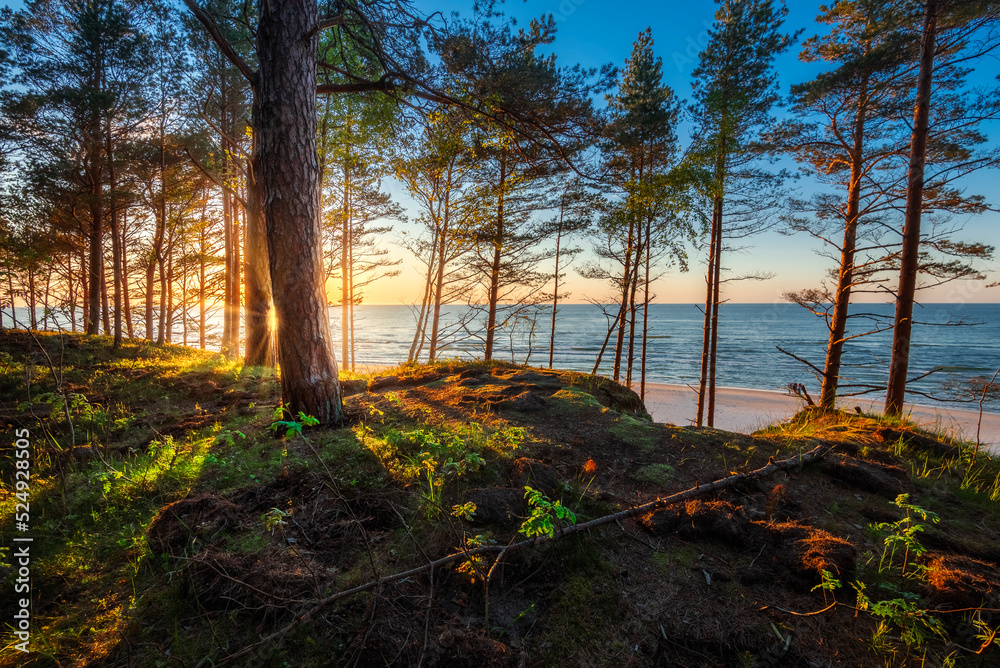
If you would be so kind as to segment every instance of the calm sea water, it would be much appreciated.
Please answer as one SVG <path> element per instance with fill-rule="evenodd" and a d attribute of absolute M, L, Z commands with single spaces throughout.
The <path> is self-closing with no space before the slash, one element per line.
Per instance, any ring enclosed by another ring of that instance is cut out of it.
<path fill-rule="evenodd" d="M 779 351 L 778 346 L 822 368 L 828 334 L 824 321 L 794 303 L 771 304 L 729 304 L 721 307 L 717 381 L 722 386 L 778 390 L 793 382 L 803 383 L 816 396 L 820 382 L 799 362 Z M 977 376 L 991 376 L 1000 364 L 1000 304 L 931 304 L 918 307 L 914 320 L 927 324 L 915 326 L 911 349 L 910 378 L 939 367 L 938 372 L 911 385 L 911 389 L 938 395 L 952 395 L 951 386 Z M 650 306 L 647 375 L 649 381 L 679 384 L 697 384 L 699 375 L 703 316 L 697 305 L 658 304 Z M 395 364 L 406 359 L 415 326 L 414 312 L 407 306 L 359 306 L 356 311 L 357 363 Z M 560 306 L 557 322 L 554 367 L 590 372 L 607 331 L 607 322 L 599 306 L 586 304 Z M 888 331 L 848 341 L 845 350 L 844 384 L 885 386 L 892 334 Z M 498 335 L 494 358 L 543 366 L 548 364 L 550 313 L 544 310 L 537 319 L 534 335 L 529 337 L 527 322 Z M 454 342 L 444 353 L 445 357 L 473 358 L 482 356 L 482 341 L 475 338 Z M 894 306 L 890 304 L 858 304 L 856 311 L 892 318 Z M 443 318 L 451 323 L 467 311 L 464 307 L 446 307 Z M 330 310 L 339 347 L 340 309 Z M 868 330 L 870 323 L 859 318 L 850 334 Z M 599 372 L 611 374 L 611 356 L 607 352 Z M 922 397 L 910 396 L 915 403 L 934 403 Z M 883 391 L 870 394 L 881 399 Z M 636 342 L 637 357 L 641 341 Z"/>
<path fill-rule="evenodd" d="M 721 310 L 717 381 L 722 386 L 778 390 L 793 382 L 802 383 L 816 396 L 820 382 L 799 362 L 779 351 L 778 346 L 822 368 L 828 332 L 823 321 L 795 304 L 725 304 Z M 938 368 L 938 372 L 911 385 L 910 389 L 938 396 L 955 396 L 954 386 L 977 376 L 991 376 L 1000 364 L 1000 304 L 929 304 L 917 308 L 915 328 L 911 349 L 911 378 Z M 650 306 L 647 376 L 648 381 L 696 385 L 699 374 L 703 315 L 696 305 L 658 304 Z M 356 307 L 357 363 L 394 365 L 406 360 L 415 328 L 415 311 L 406 305 L 363 305 Z M 582 304 L 560 306 L 556 327 L 554 367 L 591 372 L 607 330 L 607 321 L 598 305 Z M 892 333 L 888 331 L 847 342 L 841 392 L 864 390 L 843 385 L 885 385 Z M 534 323 L 522 320 L 498 333 L 494 358 L 542 366 L 548 363 L 550 313 L 542 309 Z M 482 356 L 483 338 L 466 334 L 451 335 L 442 356 L 470 359 Z M 893 304 L 857 305 L 856 311 L 892 318 Z M 468 307 L 444 307 L 442 317 L 446 325 L 469 315 Z M 329 309 L 336 353 L 340 353 L 340 308 Z M 608 351 L 598 373 L 611 374 L 611 356 Z M 916 403 L 936 403 L 932 400 L 911 394 L 908 398 Z M 854 333 L 860 333 L 867 323 L 857 318 Z M 1000 407 L 1000 400 L 986 403 L 992 411 Z M 881 399 L 882 391 L 869 395 Z M 641 340 L 636 341 L 637 358 Z"/>

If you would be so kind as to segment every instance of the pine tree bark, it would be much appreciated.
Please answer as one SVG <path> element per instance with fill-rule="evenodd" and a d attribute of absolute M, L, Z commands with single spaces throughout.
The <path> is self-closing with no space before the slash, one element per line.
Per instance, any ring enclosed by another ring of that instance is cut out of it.
<path fill-rule="evenodd" d="M 621 306 L 618 319 L 612 371 L 612 377 L 617 382 L 620 378 L 624 344 L 624 338 L 629 305 L 630 281 L 632 274 L 632 260 L 634 241 L 634 221 L 630 219 L 625 256 L 623 266 L 621 293 Z"/>
<path fill-rule="evenodd" d="M 277 341 L 283 401 L 293 415 L 301 411 L 327 424 L 343 422 L 343 414 L 337 365 L 332 348 L 323 274 L 316 102 L 318 4 L 291 0 L 273 0 L 260 4 L 257 43 L 260 66 L 258 89 L 260 100 L 258 167 L 264 190 L 264 208 L 269 254 L 269 265 L 274 293 L 282 297 L 275 302 L 277 321 Z"/>
<path fill-rule="evenodd" d="M 343 184 L 343 199 L 341 229 L 341 327 L 341 345 L 342 351 L 341 362 L 346 365 L 348 360 L 350 335 L 349 326 L 349 317 L 350 290 L 349 281 L 350 273 L 349 250 L 351 242 L 350 205 L 350 172 L 348 159 L 345 155 L 343 166 L 344 179 Z"/>
<path fill-rule="evenodd" d="M 90 212 L 89 248 L 90 254 L 88 266 L 89 272 L 88 316 L 86 332 L 89 336 L 99 334 L 99 322 L 101 310 L 101 286 L 103 278 L 103 220 L 104 216 L 103 205 L 102 169 L 97 154 L 91 154 L 88 172 L 91 200 L 89 208 Z"/>
<path fill-rule="evenodd" d="M 556 322 L 559 292 L 560 272 L 560 259 L 561 241 L 563 230 L 563 225 L 565 206 L 565 194 L 560 199 L 560 212 L 556 238 L 555 255 L 554 282 L 553 303 L 551 313 L 550 340 L 550 344 L 548 368 L 553 369 Z"/>
<path fill-rule="evenodd" d="M 106 156 L 108 165 L 110 222 L 112 242 L 113 296 L 113 306 L 114 310 L 113 325 L 114 336 L 113 343 L 113 348 L 120 348 L 122 343 L 122 294 L 123 284 L 121 239 L 120 235 L 116 191 L 117 185 L 114 161 L 114 145 L 109 121 L 106 131 Z"/>
<path fill-rule="evenodd" d="M 721 255 L 723 238 L 722 233 L 723 207 L 723 197 L 721 194 L 716 196 L 715 208 L 716 232 L 715 254 L 714 261 L 714 284 L 712 290 L 712 313 L 710 333 L 711 338 L 709 354 L 708 397 L 707 417 L 706 422 L 709 427 L 714 427 L 717 372 L 718 329 L 721 282 Z"/>
<path fill-rule="evenodd" d="M 156 255 L 159 279 L 159 303 L 157 344 L 162 345 L 166 340 L 165 336 L 166 316 L 166 276 L 165 257 L 163 251 L 163 244 L 166 233 L 166 203 L 165 158 L 165 115 L 160 120 L 160 162 L 159 166 L 160 188 L 158 207 L 158 219 L 159 245 L 154 238 L 154 248 Z"/>
<path fill-rule="evenodd" d="M 920 230 L 924 180 L 924 172 L 933 74 L 937 13 L 937 0 L 926 0 L 920 53 L 916 100 L 911 144 L 905 214 L 900 262 L 900 276 L 895 310 L 892 351 L 885 405 L 885 415 L 899 416 L 902 411 L 905 395 L 914 300 L 919 261 Z"/>
<path fill-rule="evenodd" d="M 245 365 L 275 368 L 275 345 L 272 318 L 274 307 L 268 263 L 267 235 L 264 214 L 263 190 L 258 181 L 259 168 L 255 136 L 251 159 L 251 167 L 247 176 L 247 195 L 245 248 L 246 324 Z M 258 95 L 254 93 L 253 118 L 258 119 L 260 112 L 257 106 Z M 204 348 L 204 334 L 201 341 Z"/>
<path fill-rule="evenodd" d="M 707 402 L 707 384 L 709 372 L 710 347 L 712 319 L 712 308 L 715 280 L 715 257 L 717 249 L 716 231 L 717 223 L 716 209 L 713 204 L 713 210 L 706 278 L 706 297 L 704 309 L 703 337 L 696 418 L 696 425 L 700 427 L 704 425 L 705 410 Z"/>
<path fill-rule="evenodd" d="M 501 247 L 504 231 L 504 189 L 506 181 L 506 159 L 501 157 L 498 193 L 498 201 L 495 237 L 493 242 L 494 248 L 494 255 L 491 266 L 490 284 L 488 292 L 488 310 L 486 339 L 484 353 L 484 358 L 487 362 L 492 359 L 495 340 L 496 323 L 498 307 L 500 270 L 502 258 Z"/>
<path fill-rule="evenodd" d="M 848 198 L 840 268 L 824 368 L 820 399 L 820 407 L 830 411 L 835 408 L 845 337 L 854 278 L 857 234 L 859 218 L 866 110 L 868 104 L 867 93 L 863 93 L 859 98 L 855 121 Z M 867 92 L 867 76 L 863 79 L 862 90 Z"/>
<path fill-rule="evenodd" d="M 135 338 L 131 307 L 129 284 L 128 278 L 129 274 L 128 255 L 128 249 L 126 241 L 126 229 L 127 225 L 120 225 L 121 240 L 120 241 L 122 284 L 122 301 L 123 315 L 125 322 L 127 334 L 131 340 Z"/>
<path fill-rule="evenodd" d="M 433 362 L 436 357 L 439 339 L 440 314 L 443 298 L 446 253 L 450 219 L 450 184 L 443 203 L 443 217 L 437 250 L 438 262 L 436 279 L 429 346 L 428 361 Z M 452 167 L 449 166 L 447 183 L 451 184 Z"/>

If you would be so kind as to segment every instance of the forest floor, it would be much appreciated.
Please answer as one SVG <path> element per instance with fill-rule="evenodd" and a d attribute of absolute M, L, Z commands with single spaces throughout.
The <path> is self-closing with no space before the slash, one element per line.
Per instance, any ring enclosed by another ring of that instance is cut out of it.
<path fill-rule="evenodd" d="M 471 666 L 1000 666 L 1000 463 L 973 448 L 877 415 L 809 412 L 749 435 L 652 423 L 636 394 L 604 378 L 501 364 L 455 362 L 407 366 L 365 377 L 344 376 L 346 425 L 323 429 L 282 411 L 275 377 L 221 357 L 179 347 L 128 341 L 116 352 L 105 337 L 38 335 L 0 331 L 0 423 L 7 427 L 0 448 L 0 584 L 1 666 Z M 19 537 L 31 537 L 30 654 L 17 650 L 16 622 Z M 30 430 L 30 527 L 19 532 L 16 521 L 17 430 Z M 724 478 L 726 487 L 602 523 L 600 518 Z M 793 458 L 817 451 L 824 456 L 812 464 Z M 523 543 L 553 531 L 557 540 Z"/>

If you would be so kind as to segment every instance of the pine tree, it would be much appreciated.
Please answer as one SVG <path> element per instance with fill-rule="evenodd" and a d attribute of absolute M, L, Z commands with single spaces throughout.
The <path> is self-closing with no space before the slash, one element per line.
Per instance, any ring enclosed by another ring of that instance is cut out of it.
<path fill-rule="evenodd" d="M 706 291 L 705 320 L 696 424 L 714 425 L 715 392 L 719 311 L 723 245 L 726 237 L 725 204 L 739 182 L 757 181 L 752 190 L 774 189 L 771 176 L 752 167 L 761 157 L 764 149 L 758 141 L 759 134 L 774 122 L 770 112 L 778 100 L 777 77 L 773 67 L 774 59 L 794 42 L 794 37 L 780 32 L 787 10 L 783 5 L 779 8 L 770 0 L 719 0 L 719 5 L 706 49 L 699 55 L 699 64 L 694 72 L 694 104 L 691 110 L 698 122 L 699 151 L 707 168 L 712 172 L 712 210 Z"/>
<path fill-rule="evenodd" d="M 816 208 L 816 216 L 794 221 L 791 228 L 806 231 L 827 241 L 840 256 L 833 293 L 814 294 L 812 290 L 788 295 L 826 317 L 829 333 L 819 404 L 828 410 L 834 407 L 841 371 L 852 294 L 871 280 L 879 265 L 878 244 L 872 248 L 870 231 L 868 247 L 858 249 L 859 230 L 877 227 L 895 201 L 885 181 L 892 178 L 902 148 L 899 117 L 908 104 L 912 46 L 899 31 L 900 15 L 895 5 L 870 0 L 839 2 L 827 8 L 817 21 L 834 25 L 829 35 L 807 39 L 800 58 L 806 62 L 827 61 L 838 66 L 809 82 L 792 87 L 797 119 L 783 123 L 774 134 L 775 141 L 789 151 L 821 181 L 832 183 L 846 191 L 843 198 L 820 194 L 802 208 Z M 842 231 L 841 243 L 831 238 L 838 226 Z M 825 227 L 835 228 L 827 237 Z"/>
<path fill-rule="evenodd" d="M 996 90 L 978 94 L 976 99 L 962 88 L 967 62 L 985 56 L 1000 46 L 995 28 L 1000 24 L 1000 4 L 987 0 L 924 0 L 920 47 L 905 200 L 906 204 L 893 331 L 892 353 L 885 403 L 886 415 L 901 415 L 906 391 L 914 302 L 921 265 L 921 217 L 928 205 L 924 198 L 928 185 L 927 162 L 937 154 L 929 149 L 934 132 L 930 127 L 944 119 L 947 130 L 964 129 L 988 119 L 1000 118 L 1000 96 Z M 965 173 L 977 168 L 997 164 L 997 152 L 975 156 L 968 141 L 964 142 L 953 136 L 945 142 L 946 155 L 954 165 L 944 170 Z M 985 140 L 980 133 L 973 129 L 965 138 Z M 952 172 L 945 184 L 956 176 Z"/>

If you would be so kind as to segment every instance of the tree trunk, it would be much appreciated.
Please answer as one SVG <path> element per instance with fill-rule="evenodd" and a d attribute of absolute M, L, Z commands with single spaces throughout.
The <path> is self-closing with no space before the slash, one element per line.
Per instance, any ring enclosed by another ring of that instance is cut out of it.
<path fill-rule="evenodd" d="M 640 373 L 640 400 L 644 401 L 646 380 L 647 360 L 648 322 L 648 312 L 650 301 L 650 275 L 651 253 L 651 221 L 647 218 L 646 231 L 646 249 L 644 287 L 641 358 L 640 364 L 641 368 Z"/>
<path fill-rule="evenodd" d="M 445 195 L 443 218 L 438 241 L 439 243 L 437 250 L 438 262 L 433 308 L 431 332 L 428 361 L 432 362 L 436 357 L 439 340 L 440 312 L 442 306 L 445 270 L 445 262 L 450 221 L 450 201 L 452 168 L 449 164 L 448 177 L 448 189 Z"/>
<path fill-rule="evenodd" d="M 634 220 L 630 220 L 626 251 L 623 268 L 623 277 L 620 308 L 613 365 L 613 380 L 618 381 L 620 377 L 621 365 L 624 342 L 625 327 L 629 304 L 628 299 L 630 291 L 630 281 L 632 273 L 632 256 L 634 240 Z"/>
<path fill-rule="evenodd" d="M 245 251 L 244 256 L 245 266 L 244 273 L 246 285 L 246 331 L 245 364 L 251 366 L 266 366 L 274 369 L 275 364 L 274 335 L 272 319 L 274 307 L 268 263 L 267 234 L 265 225 L 263 192 L 258 179 L 259 169 L 255 134 L 251 160 L 251 167 L 247 175 L 246 193 L 247 197 Z M 255 91 L 253 114 L 255 124 L 260 112 L 256 104 L 259 97 Z M 204 284 L 204 264 L 202 264 L 202 284 Z M 204 348 L 204 333 L 201 341 Z M 202 306 L 202 324 L 204 318 Z"/>
<path fill-rule="evenodd" d="M 48 323 L 50 315 L 50 308 L 49 304 L 52 272 L 50 266 L 50 270 L 46 272 L 45 288 L 43 302 L 43 322 L 42 327 L 43 331 L 48 331 Z"/>
<path fill-rule="evenodd" d="M 341 227 L 342 242 L 341 255 L 341 274 L 342 310 L 341 315 L 342 363 L 347 364 L 349 352 L 349 277 L 350 273 L 349 250 L 351 241 L 350 208 L 350 190 L 349 186 L 350 176 L 348 158 L 345 156 L 343 167 L 344 178 L 343 185 L 343 205 Z"/>
<path fill-rule="evenodd" d="M 29 325 L 31 331 L 37 331 L 37 317 L 35 277 L 35 271 L 33 266 L 29 266 L 28 271 L 28 295 L 29 317 Z"/>
<path fill-rule="evenodd" d="M 550 346 L 548 368 L 553 369 L 556 321 L 559 291 L 560 250 L 565 206 L 565 194 L 560 200 L 560 216 L 557 231 L 555 253 L 554 285 L 553 302 L 551 316 L 550 339 Z"/>
<path fill-rule="evenodd" d="M 242 269 L 240 240 L 241 236 L 240 209 L 235 204 L 235 196 L 233 208 L 233 285 L 231 314 L 232 314 L 232 356 L 236 358 L 240 357 L 242 296 Z"/>
<path fill-rule="evenodd" d="M 202 227 L 200 233 L 199 264 L 199 348 L 205 351 L 206 345 L 206 258 L 209 250 L 208 237 L 203 214 Z"/>
<path fill-rule="evenodd" d="M 707 418 L 706 422 L 709 427 L 714 427 L 715 404 L 716 394 L 716 380 L 718 333 L 721 279 L 721 255 L 723 238 L 722 234 L 723 198 L 721 194 L 716 196 L 717 222 L 716 230 L 717 234 L 715 253 L 714 284 L 713 289 L 711 335 L 709 363 L 709 379 Z"/>
<path fill-rule="evenodd" d="M 101 299 L 102 313 L 103 332 L 106 336 L 111 333 L 108 287 L 106 277 L 106 270 L 105 263 L 102 261 L 100 269 L 101 279 Z"/>
<path fill-rule="evenodd" d="M 272 290 L 282 297 L 275 302 L 278 327 L 277 338 L 283 401 L 294 416 L 301 411 L 327 424 L 343 422 L 343 414 L 337 364 L 333 353 L 323 277 L 316 102 L 318 4 L 291 0 L 274 0 L 260 4 L 257 40 L 260 67 L 259 170 L 263 188 Z"/>
<path fill-rule="evenodd" d="M 921 215 L 926 147 L 928 130 L 936 31 L 937 9 L 936 0 L 926 0 L 913 128 L 912 132 L 905 215 L 900 262 L 900 279 L 897 293 L 889 377 L 885 403 L 885 415 L 897 416 L 901 414 L 904 403 L 914 300 L 918 270 Z"/>
<path fill-rule="evenodd" d="M 160 285 L 157 343 L 162 345 L 165 341 L 166 290 L 165 279 L 165 259 L 163 253 L 163 244 L 166 233 L 166 211 L 165 140 L 165 111 L 160 118 L 159 172 L 160 182 L 160 189 L 158 207 L 158 244 L 154 241 L 154 246 L 158 268 Z"/>
<path fill-rule="evenodd" d="M 127 333 L 130 339 L 135 339 L 134 327 L 132 318 L 129 283 L 128 279 L 129 273 L 128 264 L 126 231 L 127 223 L 121 226 L 121 239 L 120 244 L 121 258 L 122 292 L 122 305 Z"/>
<path fill-rule="evenodd" d="M 713 203 L 713 214 L 710 232 L 710 241 L 706 279 L 706 297 L 704 311 L 703 338 L 696 420 L 697 427 L 703 426 L 707 395 L 707 382 L 709 371 L 710 341 L 711 339 L 710 332 L 712 324 L 711 316 L 712 312 L 713 292 L 715 281 L 716 228 L 717 224 L 716 209 Z"/>
<path fill-rule="evenodd" d="M 641 238 L 636 248 L 635 259 L 633 264 L 633 268 L 629 298 L 629 337 L 626 373 L 625 386 L 631 389 L 635 355 L 635 346 L 637 315 L 638 307 L 636 299 L 638 284 L 638 275 L 639 265 L 645 242 Z M 641 236 L 641 226 L 637 230 L 637 234 Z"/>
<path fill-rule="evenodd" d="M 112 299 L 114 308 L 113 327 L 114 338 L 113 343 L 113 348 L 117 349 L 121 347 L 122 341 L 122 286 L 123 282 L 122 265 L 122 253 L 117 206 L 116 190 L 117 186 L 114 159 L 114 146 L 109 120 L 106 132 L 106 152 L 109 180 L 109 208 L 112 243 L 113 295 Z"/>
<path fill-rule="evenodd" d="M 160 251 L 156 247 L 156 236 L 154 236 L 154 256 L 150 258 L 146 270 L 145 318 L 146 336 L 146 340 L 153 341 L 154 337 L 153 304 L 154 284 L 157 261 L 157 257 Z M 159 221 L 157 221 L 157 235 L 159 232 Z"/>
<path fill-rule="evenodd" d="M 171 231 L 170 240 L 167 247 L 166 299 L 165 318 L 165 343 L 172 343 L 172 337 L 174 321 L 174 299 L 173 295 L 174 281 L 174 247 L 175 243 L 173 230 Z"/>
<path fill-rule="evenodd" d="M 88 335 L 95 335 L 99 333 L 99 322 L 101 310 L 101 286 L 103 278 L 103 205 L 102 170 L 96 155 L 91 155 L 88 173 L 90 184 L 90 220 L 91 224 L 89 232 L 90 253 L 89 264 L 89 307 L 87 327 L 86 331 Z"/>
<path fill-rule="evenodd" d="M 504 228 L 504 190 L 506 178 L 506 159 L 501 157 L 498 193 L 498 203 L 494 245 L 494 254 L 491 266 L 490 284 L 488 295 L 488 314 L 486 339 L 484 353 L 484 358 L 487 362 L 492 359 L 495 337 L 496 322 L 499 294 L 499 283 L 502 254 L 502 248 Z"/>
<path fill-rule="evenodd" d="M 833 313 L 830 325 L 830 333 L 825 363 L 819 405 L 829 411 L 835 408 L 843 351 L 854 277 L 856 245 L 860 206 L 861 178 L 863 167 L 864 134 L 867 94 L 863 94 L 859 99 L 855 122 L 851 169 L 842 253 Z M 867 92 L 867 75 L 861 88 Z"/>
<path fill-rule="evenodd" d="M 440 231 L 438 230 L 432 239 L 431 246 L 431 253 L 428 263 L 421 306 L 418 316 L 414 335 L 408 353 L 408 361 L 412 362 L 418 359 L 425 340 L 427 323 L 430 313 L 434 277 L 436 269 L 436 251 Z"/>
<path fill-rule="evenodd" d="M 81 329 L 85 334 L 88 331 L 90 319 L 90 285 L 89 270 L 87 262 L 87 253 L 81 248 L 80 255 L 81 298 L 83 313 L 83 319 Z"/>

